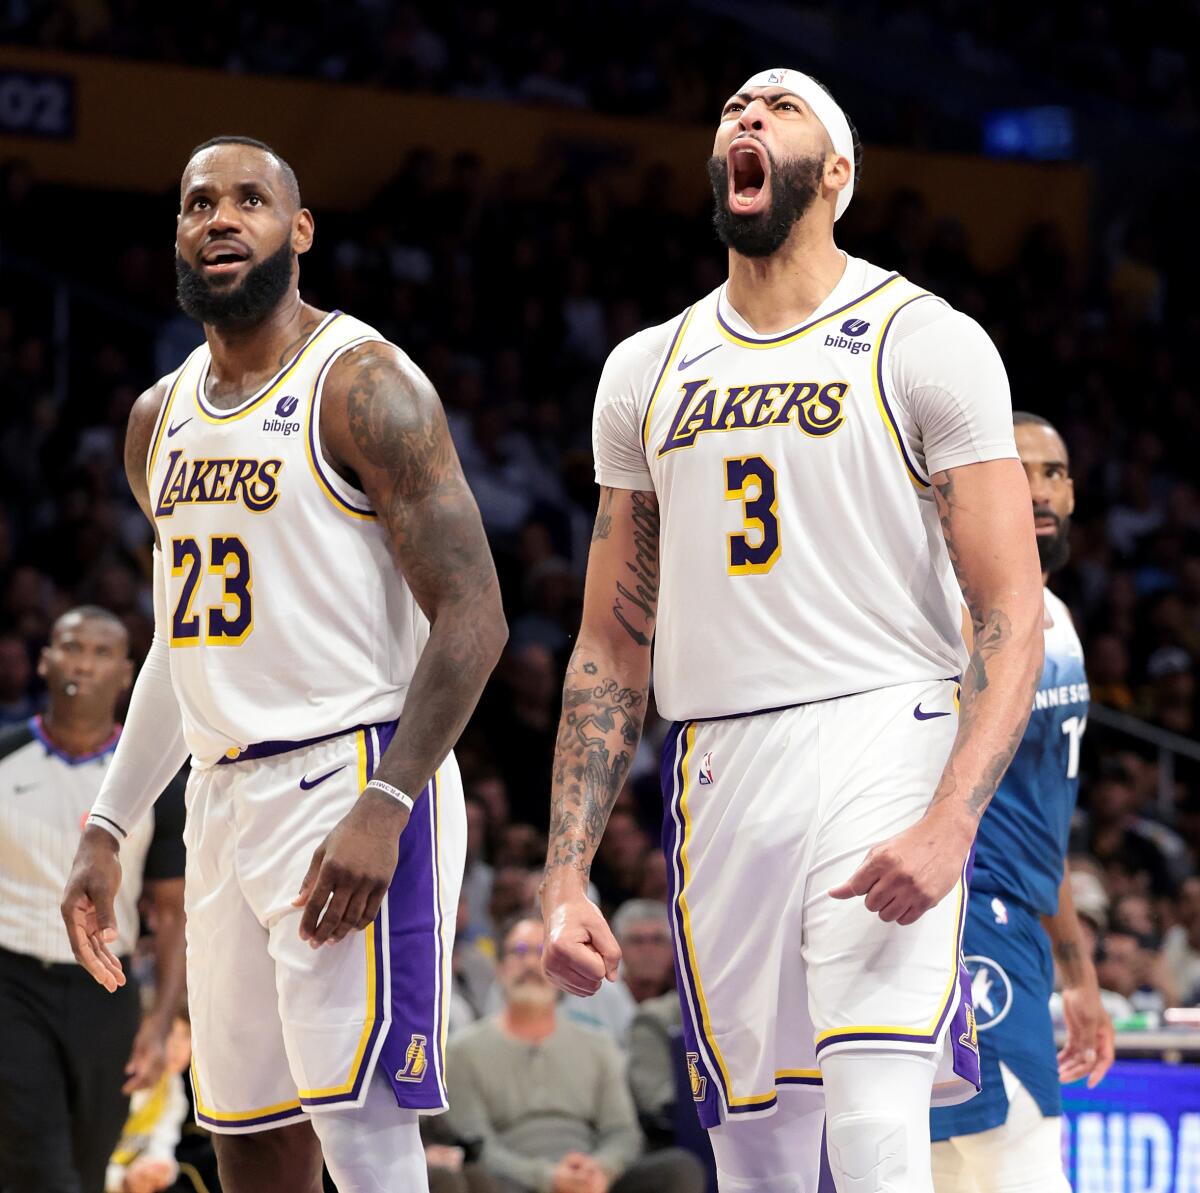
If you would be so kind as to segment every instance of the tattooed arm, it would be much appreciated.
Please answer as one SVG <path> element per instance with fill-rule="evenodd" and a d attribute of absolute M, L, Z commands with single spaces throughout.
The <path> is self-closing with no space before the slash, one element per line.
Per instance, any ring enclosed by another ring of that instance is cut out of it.
<path fill-rule="evenodd" d="M 1073 901 L 1068 863 L 1059 890 L 1058 908 L 1054 916 L 1042 916 L 1042 923 L 1051 941 L 1062 988 L 1063 1013 L 1067 1036 L 1058 1056 L 1060 1082 L 1071 1083 L 1087 1075 L 1089 1089 L 1098 1084 L 1113 1063 L 1115 1046 L 1113 1024 L 1101 1000 L 1097 974 Z"/>
<path fill-rule="evenodd" d="M 654 493 L 602 487 L 590 554 L 582 626 L 567 672 L 553 768 L 551 822 L 542 904 L 547 930 L 545 969 L 552 980 L 564 990 L 584 995 L 594 993 L 605 976 L 614 981 L 621 952 L 600 911 L 585 897 L 590 867 L 614 803 L 628 772 L 641 735 L 650 674 L 650 648 L 657 608 L 659 565 L 659 513 Z"/>
<path fill-rule="evenodd" d="M 465 725 L 500 654 L 507 636 L 496 575 L 476 504 L 466 484 L 438 397 L 424 375 L 395 348 L 375 341 L 348 351 L 332 368 L 323 398 L 320 430 L 326 457 L 344 478 L 367 494 L 385 532 L 396 564 L 432 627 L 414 672 L 394 738 L 376 770 L 376 777 L 416 798 L 451 749 Z M 315 853 L 296 905 L 305 905 L 300 935 L 316 944 L 336 940 L 372 922 L 395 869 L 398 838 L 409 817 L 403 805 L 382 792 L 368 790 Z"/>
<path fill-rule="evenodd" d="M 1024 733 L 1043 662 L 1043 596 L 1028 484 L 1018 459 L 997 459 L 937 472 L 932 479 L 943 536 L 970 615 L 973 637 L 969 662 L 963 676 L 958 732 L 952 750 L 925 816 L 918 824 L 873 849 L 850 880 L 830 892 L 837 899 L 866 895 L 866 906 L 886 921 L 910 924 L 943 898 L 957 882 L 979 822 Z"/>

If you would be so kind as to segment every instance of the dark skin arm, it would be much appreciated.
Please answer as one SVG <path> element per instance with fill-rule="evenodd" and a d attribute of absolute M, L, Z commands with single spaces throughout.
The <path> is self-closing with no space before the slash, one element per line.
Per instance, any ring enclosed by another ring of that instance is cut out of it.
<path fill-rule="evenodd" d="M 148 881 L 143 889 L 153 905 L 154 943 L 156 965 L 154 1004 L 139 1028 L 125 1072 L 128 1078 L 121 1090 L 126 1094 L 153 1086 L 161 1075 L 165 1062 L 165 1045 L 175 1017 L 183 1003 L 186 988 L 184 890 L 184 880 L 180 878 Z"/>
<path fill-rule="evenodd" d="M 604 917 L 586 895 L 591 863 L 640 741 L 648 691 L 659 578 L 659 507 L 655 493 L 602 487 L 589 558 L 582 625 L 567 671 L 553 770 L 548 854 L 541 896 L 547 936 L 543 962 L 548 977 L 561 989 L 584 996 L 595 993 L 604 977 L 615 980 L 621 951 Z"/>
<path fill-rule="evenodd" d="M 60 908 L 76 961 L 111 993 L 126 983 L 121 964 L 108 946 L 117 936 L 114 900 L 122 878 L 118 842 L 108 831 L 89 824 L 83 830 Z M 147 474 L 147 462 L 154 426 L 166 394 L 162 384 L 156 384 L 139 397 L 130 414 L 125 443 L 125 467 L 128 481 L 139 506 L 153 525 Z"/>
<path fill-rule="evenodd" d="M 387 344 L 370 343 L 348 351 L 332 368 L 323 397 L 320 429 L 325 455 L 342 476 L 366 493 L 379 517 L 396 564 L 431 624 L 430 636 L 415 670 L 393 740 L 374 776 L 416 799 L 459 738 L 508 637 L 496 574 L 478 510 L 463 475 L 440 402 L 428 379 L 400 352 Z M 410 816 L 405 806 L 379 790 L 367 789 L 313 856 L 295 905 L 304 907 L 299 933 L 314 946 L 337 941 L 372 922 L 391 881 L 397 860 L 398 840 Z"/>
<path fill-rule="evenodd" d="M 1024 733 L 1043 662 L 1043 596 L 1027 480 L 1018 460 L 1001 458 L 936 473 L 931 479 L 947 550 L 971 617 L 973 636 L 970 658 L 962 678 L 958 731 L 950 755 L 926 813 L 916 825 L 873 848 L 851 878 L 829 892 L 836 899 L 866 895 L 865 906 L 885 921 L 911 924 L 943 898 L 957 883 L 979 822 Z"/>

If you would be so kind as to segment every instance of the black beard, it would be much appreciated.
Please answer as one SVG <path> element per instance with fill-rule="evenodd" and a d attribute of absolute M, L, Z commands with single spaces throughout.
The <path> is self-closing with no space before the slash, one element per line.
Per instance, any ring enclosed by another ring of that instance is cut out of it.
<path fill-rule="evenodd" d="M 728 164 L 725 158 L 714 156 L 708 161 L 708 171 L 714 195 L 713 224 L 722 244 L 744 256 L 754 258 L 770 256 L 785 243 L 794 225 L 805 213 L 817 197 L 824 166 L 823 157 L 793 158 L 779 163 L 764 146 L 770 165 L 771 201 L 767 211 L 751 215 L 739 215 L 729 208 Z"/>
<path fill-rule="evenodd" d="M 1047 574 L 1054 573 L 1064 567 L 1070 557 L 1070 517 L 1059 518 L 1056 532 L 1050 536 L 1037 536 L 1037 545 L 1042 571 Z"/>
<path fill-rule="evenodd" d="M 184 313 L 201 323 L 217 327 L 252 326 L 260 322 L 278 306 L 290 288 L 294 253 L 286 238 L 278 250 L 257 264 L 250 267 L 239 284 L 222 289 L 210 284 L 199 270 L 194 269 L 176 252 L 177 300 Z"/>

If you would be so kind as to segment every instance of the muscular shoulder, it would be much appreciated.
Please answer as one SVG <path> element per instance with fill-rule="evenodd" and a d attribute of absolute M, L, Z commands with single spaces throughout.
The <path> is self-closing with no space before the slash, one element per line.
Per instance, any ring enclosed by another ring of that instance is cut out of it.
<path fill-rule="evenodd" d="M 943 354 L 965 355 L 985 349 L 991 354 L 996 355 L 995 346 L 982 326 L 972 317 L 956 309 L 936 295 L 929 294 L 903 308 L 897 313 L 889 335 L 893 366 L 911 364 L 921 367 L 936 360 Z"/>
<path fill-rule="evenodd" d="M 428 378 L 403 350 L 386 341 L 372 340 L 344 351 L 331 368 L 325 387 L 322 408 L 322 435 L 338 454 L 347 458 L 361 452 L 366 459 L 383 467 L 395 464 L 397 451 L 411 447 L 407 438 L 443 418 L 440 401 Z"/>
<path fill-rule="evenodd" d="M 143 508 L 147 508 L 148 497 L 147 482 L 147 465 L 153 434 L 169 390 L 170 376 L 159 380 L 139 396 L 132 407 L 127 426 L 124 463 L 127 476 L 134 494 Z"/>

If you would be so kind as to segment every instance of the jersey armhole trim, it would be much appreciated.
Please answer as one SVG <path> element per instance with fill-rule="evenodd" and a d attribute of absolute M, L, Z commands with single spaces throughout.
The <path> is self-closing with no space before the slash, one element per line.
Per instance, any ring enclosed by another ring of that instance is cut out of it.
<path fill-rule="evenodd" d="M 916 466 L 906 447 L 902 433 L 887 398 L 884 380 L 885 346 L 888 334 L 897 315 L 910 304 L 926 298 L 936 298 L 930 292 L 924 291 L 907 299 L 894 308 L 885 321 L 878 343 L 873 378 L 876 403 L 882 421 L 903 461 L 910 480 L 918 491 L 930 488 L 931 482 Z"/>
<path fill-rule="evenodd" d="M 371 507 L 367 495 L 344 480 L 324 457 L 320 443 L 319 424 L 324 382 L 333 364 L 347 351 L 370 342 L 387 343 L 376 335 L 364 335 L 341 345 L 330 354 L 318 372 L 308 404 L 308 425 L 305 440 L 307 457 L 319 490 L 341 512 L 357 520 L 372 521 L 377 520 L 377 513 Z"/>
<path fill-rule="evenodd" d="M 163 429 L 167 426 L 170 410 L 183 378 L 194 353 L 192 353 L 180 367 L 160 409 L 151 440 L 151 447 L 146 460 L 146 476 L 148 489 L 150 488 L 153 469 L 161 442 Z"/>
<path fill-rule="evenodd" d="M 679 323 L 651 392 L 645 415 L 642 422 L 642 439 L 643 449 L 647 448 L 653 410 L 659 391 L 681 345 L 695 309 L 694 304 L 684 314 Z"/>

